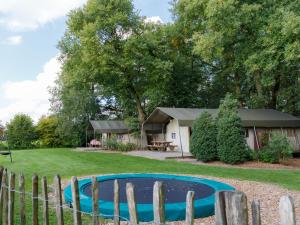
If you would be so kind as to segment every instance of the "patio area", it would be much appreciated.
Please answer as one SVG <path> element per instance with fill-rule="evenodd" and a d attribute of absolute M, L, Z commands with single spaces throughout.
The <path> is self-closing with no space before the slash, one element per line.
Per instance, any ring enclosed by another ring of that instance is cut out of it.
<path fill-rule="evenodd" d="M 153 159 L 162 160 L 175 158 L 180 158 L 182 157 L 182 153 L 178 151 L 167 151 L 163 152 L 159 151 L 151 151 L 140 150 L 136 151 L 132 151 L 124 154 L 135 156 L 143 157 Z M 183 157 L 186 158 L 190 158 L 192 154 L 184 152 L 186 153 L 183 153 Z"/>

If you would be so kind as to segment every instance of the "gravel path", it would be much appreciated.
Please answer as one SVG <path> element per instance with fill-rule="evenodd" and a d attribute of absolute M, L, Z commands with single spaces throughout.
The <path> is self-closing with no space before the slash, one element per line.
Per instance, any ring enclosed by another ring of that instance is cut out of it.
<path fill-rule="evenodd" d="M 206 178 L 226 183 L 245 193 L 248 199 L 248 209 L 251 209 L 250 203 L 255 199 L 259 199 L 261 203 L 261 209 L 262 225 L 279 225 L 279 218 L 278 207 L 279 201 L 281 196 L 285 195 L 289 195 L 293 197 L 296 209 L 297 221 L 300 225 L 300 192 L 296 191 L 291 191 L 287 189 L 274 185 L 263 183 L 251 181 L 244 181 L 233 179 L 216 178 L 216 177 L 201 176 L 189 175 L 192 176 Z M 214 225 L 214 216 L 206 218 L 194 220 L 196 225 Z M 184 225 L 184 222 L 172 222 L 167 224 L 178 225 Z M 62 183 L 64 188 L 69 182 L 65 179 Z M 251 211 L 249 211 L 249 218 L 251 221 Z M 79 178 L 88 178 L 86 176 Z"/>

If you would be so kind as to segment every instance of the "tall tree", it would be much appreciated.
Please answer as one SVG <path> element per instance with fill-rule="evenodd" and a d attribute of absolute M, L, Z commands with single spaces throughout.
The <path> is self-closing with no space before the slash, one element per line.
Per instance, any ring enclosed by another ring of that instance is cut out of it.
<path fill-rule="evenodd" d="M 193 31 L 194 52 L 206 62 L 216 68 L 213 73 L 211 83 L 220 86 L 220 82 L 225 88 L 223 95 L 228 91 L 232 92 L 239 101 L 241 105 L 247 105 L 250 107 L 264 107 L 280 109 L 286 111 L 296 114 L 299 114 L 299 85 L 299 50 L 300 38 L 299 19 L 300 17 L 299 2 L 286 0 L 268 1 L 227 0 L 223 1 L 217 0 L 208 1 L 188 0 L 179 0 L 174 3 L 174 9 L 176 20 L 184 24 L 188 30 Z"/>
<path fill-rule="evenodd" d="M 160 94 L 160 90 L 164 90 L 161 86 L 168 80 L 170 72 L 171 62 L 162 57 L 167 53 L 164 48 L 165 44 L 165 39 L 158 39 L 153 34 L 158 28 L 153 24 L 144 24 L 142 19 L 134 10 L 132 2 L 128 0 L 121 1 L 117 0 L 90 0 L 84 7 L 71 12 L 67 23 L 68 27 L 64 37 L 59 45 L 62 53 L 63 71 L 71 80 L 77 80 L 84 83 L 91 82 L 95 88 L 100 88 L 108 95 L 114 98 L 128 114 L 137 114 L 140 124 L 144 121 L 146 116 L 145 111 L 145 103 L 155 96 Z"/>

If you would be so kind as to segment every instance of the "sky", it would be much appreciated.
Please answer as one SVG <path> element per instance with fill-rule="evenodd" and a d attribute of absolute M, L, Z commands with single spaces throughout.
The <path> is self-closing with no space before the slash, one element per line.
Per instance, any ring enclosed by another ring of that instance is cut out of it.
<path fill-rule="evenodd" d="M 61 66 L 56 59 L 59 54 L 57 44 L 63 35 L 66 28 L 65 22 L 69 11 L 86 3 L 86 0 L 4 0 L 0 0 L 0 120 L 2 124 L 8 123 L 14 115 L 20 113 L 25 113 L 32 117 L 35 122 L 43 115 L 48 115 L 50 105 L 49 101 L 50 97 L 49 90 L 53 85 Z M 169 0 L 133 0 L 136 9 L 143 16 L 147 17 L 147 20 L 154 21 L 159 20 L 165 23 L 172 21 L 172 17 L 169 11 Z"/>

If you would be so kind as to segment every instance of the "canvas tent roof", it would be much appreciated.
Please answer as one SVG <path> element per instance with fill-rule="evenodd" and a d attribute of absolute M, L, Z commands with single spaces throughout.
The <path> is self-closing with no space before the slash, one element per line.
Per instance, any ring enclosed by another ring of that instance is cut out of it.
<path fill-rule="evenodd" d="M 238 113 L 242 121 L 242 125 L 245 127 L 254 127 L 252 126 L 261 127 L 300 127 L 300 118 L 291 115 L 286 113 L 280 112 L 276 110 L 270 109 L 239 109 Z M 202 113 L 206 111 L 215 117 L 218 111 L 217 109 L 208 109 L 186 108 L 173 108 L 157 107 L 144 123 L 144 126 L 147 128 L 157 126 L 163 123 L 167 123 L 171 119 L 177 119 L 181 126 L 192 126 L 193 121 Z"/>
<path fill-rule="evenodd" d="M 103 133 L 125 133 L 129 132 L 129 128 L 128 127 L 125 123 L 124 121 L 106 120 L 94 121 L 96 120 L 91 120 L 90 123 L 93 129 L 98 132 Z"/>

